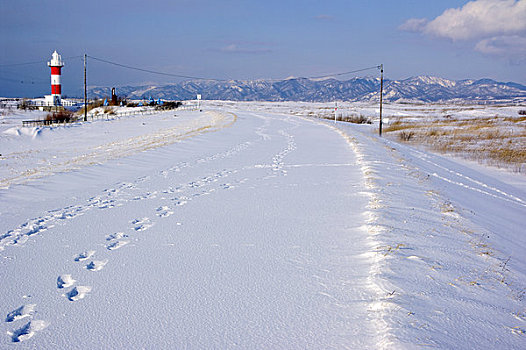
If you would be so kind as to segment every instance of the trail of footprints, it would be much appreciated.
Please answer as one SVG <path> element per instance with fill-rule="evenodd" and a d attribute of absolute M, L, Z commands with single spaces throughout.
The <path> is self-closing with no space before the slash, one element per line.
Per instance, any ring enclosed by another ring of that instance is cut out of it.
<path fill-rule="evenodd" d="M 46 328 L 49 324 L 47 321 L 32 319 L 36 312 L 36 304 L 27 304 L 21 306 L 6 315 L 5 322 L 9 323 L 18 321 L 27 318 L 31 318 L 31 320 L 14 330 L 7 333 L 13 343 L 21 342 L 30 339 L 38 332 Z M 62 274 L 57 277 L 56 284 L 58 290 L 63 292 L 62 296 L 67 300 L 71 302 L 75 302 L 85 298 L 92 290 L 92 286 L 82 285 L 75 285 L 76 281 L 71 274 Z M 94 259 L 96 252 L 95 250 L 88 250 L 80 253 L 72 259 L 74 263 L 78 263 L 85 264 L 84 268 L 89 271 L 95 272 L 103 269 L 109 260 L 107 259 L 100 260 Z M 105 248 L 109 251 L 117 250 L 129 243 L 128 235 L 122 232 L 118 232 L 106 236 Z"/>
<path fill-rule="evenodd" d="M 8 245 L 16 245 L 25 243 L 29 237 L 54 227 L 56 223 L 74 218 L 94 209 L 109 209 L 121 206 L 130 201 L 153 199 L 167 200 L 172 204 L 159 206 L 155 210 L 155 215 L 160 218 L 165 218 L 174 214 L 174 207 L 182 206 L 199 197 L 211 194 L 218 189 L 230 189 L 235 188 L 237 184 L 244 184 L 248 179 L 242 179 L 233 183 L 221 183 L 213 187 L 209 185 L 219 182 L 221 178 L 237 173 L 237 170 L 223 170 L 213 175 L 206 176 L 179 186 L 168 188 L 162 191 L 147 192 L 140 194 L 136 194 L 138 184 L 149 181 L 151 177 L 143 177 L 132 183 L 121 183 L 117 188 L 104 190 L 103 195 L 89 198 L 86 205 L 80 205 L 70 206 L 60 209 L 48 211 L 48 215 L 31 220 L 12 230 L 0 236 L 0 252 Z M 48 327 L 50 323 L 35 318 L 37 304 L 25 304 L 9 312 L 5 319 L 6 324 L 20 322 L 30 319 L 19 327 L 7 333 L 12 342 L 21 342 L 30 339 L 38 332 Z M 56 286 L 66 300 L 70 302 L 76 302 L 87 297 L 92 290 L 91 286 L 77 284 L 77 280 L 70 274 L 60 274 L 56 280 Z M 74 264 L 83 264 L 84 269 L 93 273 L 101 271 L 109 263 L 109 259 L 98 258 L 95 250 L 86 250 L 76 255 L 72 260 Z M 130 243 L 129 235 L 123 232 L 116 232 L 106 236 L 105 247 L 108 252 L 120 249 Z M 282 131 L 282 135 L 288 138 L 288 147 L 274 157 L 272 169 L 274 174 L 279 173 L 286 175 L 283 165 L 283 158 L 296 147 L 292 136 Z M 196 163 L 210 162 L 217 159 L 231 156 L 249 147 L 252 142 L 246 142 L 228 151 L 197 160 Z M 149 217 L 135 219 L 130 221 L 130 228 L 132 232 L 141 232 L 149 229 L 155 224 Z M 170 172 L 178 172 L 191 165 L 184 162 L 167 170 Z M 185 193 L 187 194 L 169 198 L 172 194 Z M 161 171 L 160 176 L 167 177 L 167 171 Z"/>
<path fill-rule="evenodd" d="M 273 177 L 278 175 L 287 176 L 287 172 L 284 168 L 284 159 L 289 153 L 293 151 L 297 148 L 295 140 L 293 135 L 289 134 L 285 130 L 280 130 L 279 133 L 287 139 L 287 147 L 273 157 L 272 164 Z"/>
<path fill-rule="evenodd" d="M 149 192 L 141 196 L 141 199 L 147 199 L 158 194 L 163 196 L 186 192 L 186 195 L 178 195 L 174 197 L 163 197 L 164 201 L 169 201 L 171 205 L 163 205 L 156 208 L 154 213 L 160 218 L 165 218 L 173 215 L 175 207 L 185 205 L 197 197 L 213 193 L 217 189 L 213 188 L 203 189 L 207 185 L 218 182 L 220 178 L 238 172 L 224 170 L 212 176 L 207 176 L 174 188 L 170 187 L 163 191 L 153 193 Z M 49 323 L 43 320 L 34 319 L 37 304 L 25 304 L 8 313 L 4 322 L 11 323 L 29 318 L 32 319 L 19 327 L 8 333 L 11 341 L 15 343 L 30 339 L 38 332 L 48 327 Z M 92 291 L 92 286 L 82 285 L 70 274 L 60 274 L 56 280 L 56 288 L 68 302 L 77 302 L 87 297 Z M 122 205 L 121 198 L 108 198 L 94 197 L 89 200 L 90 206 L 85 207 L 75 206 L 48 212 L 53 214 L 53 218 L 72 218 L 85 212 L 91 206 L 101 209 Z M 84 269 L 92 273 L 96 273 L 104 269 L 110 260 L 103 257 L 104 253 L 97 254 L 96 250 L 86 250 L 73 257 L 72 262 L 76 264 L 82 264 Z M 121 248 L 130 243 L 130 236 L 123 232 L 116 232 L 106 236 L 104 246 L 108 253 Z M 47 217 L 39 219 L 34 223 L 27 223 L 21 226 L 19 230 L 27 230 L 29 236 L 51 227 Z M 144 217 L 129 221 L 131 232 L 139 232 L 148 230 L 155 224 L 150 218 Z M 119 189 L 106 190 L 107 196 L 112 197 L 117 195 L 121 189 L 135 189 L 134 184 L 122 184 Z M 217 186 L 223 189 L 235 188 L 231 183 L 222 183 Z M 137 195 L 129 200 L 137 200 Z M 246 179 L 237 182 L 242 184 Z"/>
<path fill-rule="evenodd" d="M 90 210 L 98 209 L 103 210 L 122 206 L 130 201 L 134 201 L 156 199 L 160 196 L 164 199 L 167 194 L 182 192 L 186 190 L 196 190 L 206 185 L 217 181 L 221 178 L 237 172 L 236 170 L 222 170 L 216 174 L 202 178 L 174 188 L 170 187 L 166 190 L 160 192 L 156 191 L 137 194 L 137 184 L 149 180 L 149 177 L 141 178 L 135 183 L 122 183 L 115 189 L 108 189 L 104 191 L 104 195 L 89 198 L 86 205 L 77 205 L 48 211 L 48 215 L 30 220 L 16 228 L 0 235 L 0 252 L 10 245 L 22 245 L 32 236 L 38 234 L 54 227 L 58 224 L 63 224 L 65 220 L 73 219 L 78 216 L 83 215 Z M 182 197 L 176 200 L 176 205 L 182 205 L 186 203 L 190 197 Z M 192 197 L 197 197 L 204 194 L 208 194 L 214 191 L 213 188 L 210 192 L 204 191 L 192 194 Z M 170 210 L 165 210 L 163 216 L 167 216 L 171 215 Z M 223 184 L 222 187 L 231 187 L 231 184 Z"/>
<path fill-rule="evenodd" d="M 139 177 L 134 183 L 126 182 L 121 183 L 115 188 L 104 190 L 102 195 L 89 198 L 85 205 L 75 205 L 48 211 L 47 215 L 29 220 L 18 227 L 0 235 L 0 252 L 10 245 L 22 245 L 31 237 L 54 227 L 58 224 L 64 224 L 65 220 L 73 219 L 91 210 L 99 209 L 104 210 L 122 206 L 132 200 L 142 200 L 153 199 L 177 192 L 182 192 L 189 189 L 197 189 L 237 172 L 237 170 L 222 170 L 216 174 L 204 177 L 197 180 L 175 188 L 171 187 L 161 192 L 149 192 L 137 194 L 138 185 L 151 180 L 150 176 Z M 175 173 L 198 164 L 210 162 L 234 156 L 250 147 L 253 143 L 248 141 L 239 144 L 226 151 L 198 159 L 193 162 L 181 162 L 159 173 L 160 177 L 167 178 L 168 173 Z M 295 148 L 293 137 L 282 130 L 280 133 L 289 139 L 289 144 L 286 150 L 275 156 L 273 160 L 273 168 L 275 172 L 280 171 L 285 174 L 282 161 L 284 156 Z M 192 194 L 193 198 L 212 193 L 216 189 L 207 190 Z M 182 197 L 176 201 L 175 205 L 183 205 L 188 202 L 188 198 Z M 219 186 L 224 189 L 233 188 L 232 184 L 226 183 Z M 169 210 L 158 216 L 163 217 L 171 215 Z"/>
<path fill-rule="evenodd" d="M 19 307 L 8 313 L 5 319 L 5 322 L 10 323 L 19 321 L 27 318 L 31 318 L 31 320 L 22 324 L 22 326 L 14 330 L 7 333 L 11 340 L 11 341 L 16 343 L 24 341 L 34 336 L 36 332 L 45 329 L 49 324 L 45 321 L 32 318 L 36 312 L 36 304 L 27 304 Z"/>

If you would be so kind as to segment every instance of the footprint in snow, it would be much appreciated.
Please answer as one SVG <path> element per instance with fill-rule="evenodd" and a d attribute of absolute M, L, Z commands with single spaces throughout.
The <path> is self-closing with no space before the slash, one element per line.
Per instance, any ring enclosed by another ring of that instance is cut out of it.
<path fill-rule="evenodd" d="M 48 322 L 41 320 L 32 320 L 20 328 L 11 332 L 7 332 L 11 337 L 12 342 L 21 342 L 29 339 L 34 336 L 36 332 L 40 331 L 46 328 L 49 324 Z"/>
<path fill-rule="evenodd" d="M 94 250 L 91 250 L 81 253 L 75 257 L 74 261 L 78 262 L 87 260 L 91 258 L 95 253 L 95 251 Z"/>
<path fill-rule="evenodd" d="M 90 263 L 86 265 L 86 268 L 91 271 L 100 271 L 108 262 L 107 258 L 106 260 L 94 260 L 90 262 Z"/>
<path fill-rule="evenodd" d="M 136 219 L 132 221 L 130 223 L 135 226 L 131 229 L 133 229 L 136 231 L 143 231 L 148 229 L 153 226 L 149 218 L 146 217 L 142 219 Z"/>
<path fill-rule="evenodd" d="M 109 194 L 107 195 L 112 195 L 117 193 L 120 191 L 117 189 L 106 189 L 102 192 Z"/>
<path fill-rule="evenodd" d="M 20 307 L 14 310 L 9 313 L 8 314 L 5 320 L 5 322 L 12 322 L 32 315 L 34 312 L 36 305 L 37 304 L 28 304 Z"/>
<path fill-rule="evenodd" d="M 27 236 L 22 236 L 18 238 L 13 241 L 13 244 L 16 245 L 22 245 L 26 243 L 29 239 L 29 237 Z"/>
<path fill-rule="evenodd" d="M 70 274 L 66 274 L 58 276 L 57 281 L 57 288 L 62 289 L 62 288 L 66 288 L 71 286 L 76 282 L 72 277 Z"/>
<path fill-rule="evenodd" d="M 173 198 L 172 200 L 176 206 L 182 206 L 188 203 L 188 199 L 189 200 L 191 199 L 183 195 L 183 197 Z"/>
<path fill-rule="evenodd" d="M 118 240 L 111 243 L 110 243 L 105 247 L 109 250 L 115 250 L 120 248 L 129 243 L 131 241 L 122 240 Z"/>
<path fill-rule="evenodd" d="M 116 207 L 117 205 L 115 201 L 116 200 L 102 200 L 104 201 L 100 201 L 97 206 L 100 209 L 108 209 Z"/>
<path fill-rule="evenodd" d="M 77 286 L 72 289 L 72 290 L 65 294 L 68 300 L 73 301 L 77 301 L 84 298 L 92 289 L 92 287 L 88 286 Z"/>
<path fill-rule="evenodd" d="M 173 214 L 174 212 L 170 210 L 171 209 L 167 206 L 162 206 L 156 209 L 157 213 L 156 215 L 160 217 L 167 217 Z"/>
<path fill-rule="evenodd" d="M 106 235 L 106 240 L 109 241 L 114 240 L 118 240 L 129 236 L 122 232 L 118 232 L 111 234 L 107 236 Z"/>

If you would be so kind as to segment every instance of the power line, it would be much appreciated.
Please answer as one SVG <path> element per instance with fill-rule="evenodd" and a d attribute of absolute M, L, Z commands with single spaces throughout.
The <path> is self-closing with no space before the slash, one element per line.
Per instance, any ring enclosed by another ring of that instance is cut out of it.
<path fill-rule="evenodd" d="M 36 85 L 41 85 L 50 84 L 47 82 L 45 82 L 41 80 L 27 79 L 15 79 L 3 77 L 0 77 L 0 80 L 6 81 L 23 84 L 29 84 L 33 85 L 38 84 Z"/>
<path fill-rule="evenodd" d="M 174 77 L 190 79 L 201 80 L 209 80 L 224 81 L 224 79 L 219 79 L 199 77 L 184 75 L 170 73 L 162 72 L 135 67 L 123 64 L 102 59 L 91 56 L 88 55 L 87 57 L 98 61 L 117 66 L 129 69 L 145 72 L 154 74 Z"/>
<path fill-rule="evenodd" d="M 93 56 L 87 55 L 89 58 L 105 63 L 133 70 L 135 70 L 153 74 L 181 78 L 199 80 L 229 81 L 229 79 L 210 78 L 178 74 L 164 72 L 146 69 L 132 66 L 108 60 L 99 58 Z M 350 71 L 314 76 L 304 77 L 307 79 L 316 79 L 340 76 L 351 74 L 374 69 L 379 69 L 381 65 L 379 65 L 369 67 Z M 0 64 L 0 67 L 10 67 L 30 65 L 38 64 L 47 63 L 47 60 L 42 60 L 40 61 L 26 62 L 22 63 L 4 64 Z M 64 59 L 71 59 L 82 58 L 85 56 L 83 55 L 64 57 Z M 273 80 L 278 81 L 281 79 L 264 79 L 267 80 Z M 8 79 L 2 79 L 5 80 L 10 80 Z"/>
<path fill-rule="evenodd" d="M 12 64 L 0 64 L 1 67 L 5 67 L 20 66 L 26 65 L 39 64 L 47 62 L 45 61 L 35 61 L 33 62 L 18 63 Z"/>
<path fill-rule="evenodd" d="M 40 60 L 42 61 L 37 61 L 21 63 L 5 64 L 0 64 L 0 67 L 7 67 L 20 66 L 38 64 L 46 63 L 49 61 L 47 60 Z M 71 59 L 80 58 L 84 56 L 72 56 L 63 58 L 64 59 Z"/>
<path fill-rule="evenodd" d="M 128 69 L 154 74 L 172 77 L 196 80 L 228 81 L 230 79 L 223 79 L 202 77 L 187 75 L 164 72 L 158 71 L 137 67 L 100 58 L 88 55 L 85 57 L 108 64 Z M 321 75 L 304 77 L 307 79 L 317 79 L 333 77 L 342 76 L 365 71 L 375 69 L 380 69 L 380 65 L 379 65 L 358 69 L 350 71 Z M 0 64 L 0 67 L 10 67 L 30 65 L 47 63 L 47 60 L 41 60 L 41 61 L 7 64 Z M 24 84 L 30 84 L 27 80 L 31 80 L 31 84 L 42 84 L 43 82 L 32 79 L 26 79 L 20 80 L 0 77 L 1 80 L 21 83 Z M 63 59 L 71 59 L 84 58 L 84 55 L 79 55 L 77 56 L 72 56 L 66 57 Z M 284 79 L 263 79 L 269 81 L 279 81 Z"/>
<path fill-rule="evenodd" d="M 359 69 L 351 71 L 338 73 L 333 74 L 329 74 L 321 76 L 316 76 L 306 77 L 309 79 L 317 79 L 329 77 L 339 76 L 346 75 L 359 72 L 375 69 L 380 69 L 381 66 L 380 65 L 376 65 L 371 67 Z"/>
<path fill-rule="evenodd" d="M 227 81 L 229 79 L 208 78 L 185 75 L 163 72 L 146 69 L 132 66 L 107 60 L 87 55 L 87 57 L 98 61 L 117 66 L 129 69 L 150 73 L 159 75 L 190 79 L 199 80 Z M 380 65 L 378 65 L 369 67 L 350 71 L 324 75 L 320 76 L 316 76 L 306 77 L 306 79 L 317 79 L 329 77 L 341 76 L 364 71 L 375 69 L 380 69 Z M 264 80 L 279 81 L 284 79 L 266 79 Z"/>

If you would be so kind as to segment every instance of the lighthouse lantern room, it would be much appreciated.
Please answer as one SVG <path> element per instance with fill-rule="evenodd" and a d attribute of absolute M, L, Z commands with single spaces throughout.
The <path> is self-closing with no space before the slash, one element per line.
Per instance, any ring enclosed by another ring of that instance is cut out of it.
<path fill-rule="evenodd" d="M 52 59 L 48 62 L 48 66 L 51 68 L 51 95 L 46 96 L 46 104 L 53 106 L 62 106 L 61 97 L 61 69 L 64 65 L 60 55 L 55 50 L 52 55 Z"/>

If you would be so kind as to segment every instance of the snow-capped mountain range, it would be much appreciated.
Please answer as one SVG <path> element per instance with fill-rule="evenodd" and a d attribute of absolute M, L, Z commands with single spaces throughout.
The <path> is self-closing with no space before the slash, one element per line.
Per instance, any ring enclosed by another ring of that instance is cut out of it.
<path fill-rule="evenodd" d="M 175 100 L 195 99 L 197 94 L 201 94 L 203 99 L 212 100 L 257 101 L 294 101 L 317 102 L 340 101 L 371 101 L 379 99 L 380 78 L 355 78 L 343 81 L 332 78 L 319 80 L 304 78 L 290 78 L 282 80 L 233 80 L 229 81 L 201 80 L 186 81 L 174 84 L 131 86 L 117 87 L 117 94 L 132 99 L 140 99 L 149 97 Z M 526 102 L 526 86 L 511 82 L 499 82 L 489 79 L 455 81 L 436 77 L 424 76 L 420 76 L 401 80 L 384 80 L 384 100 L 391 102 L 419 102 L 522 103 Z M 112 87 L 93 87 L 89 89 L 89 98 L 102 98 L 110 96 Z"/>

